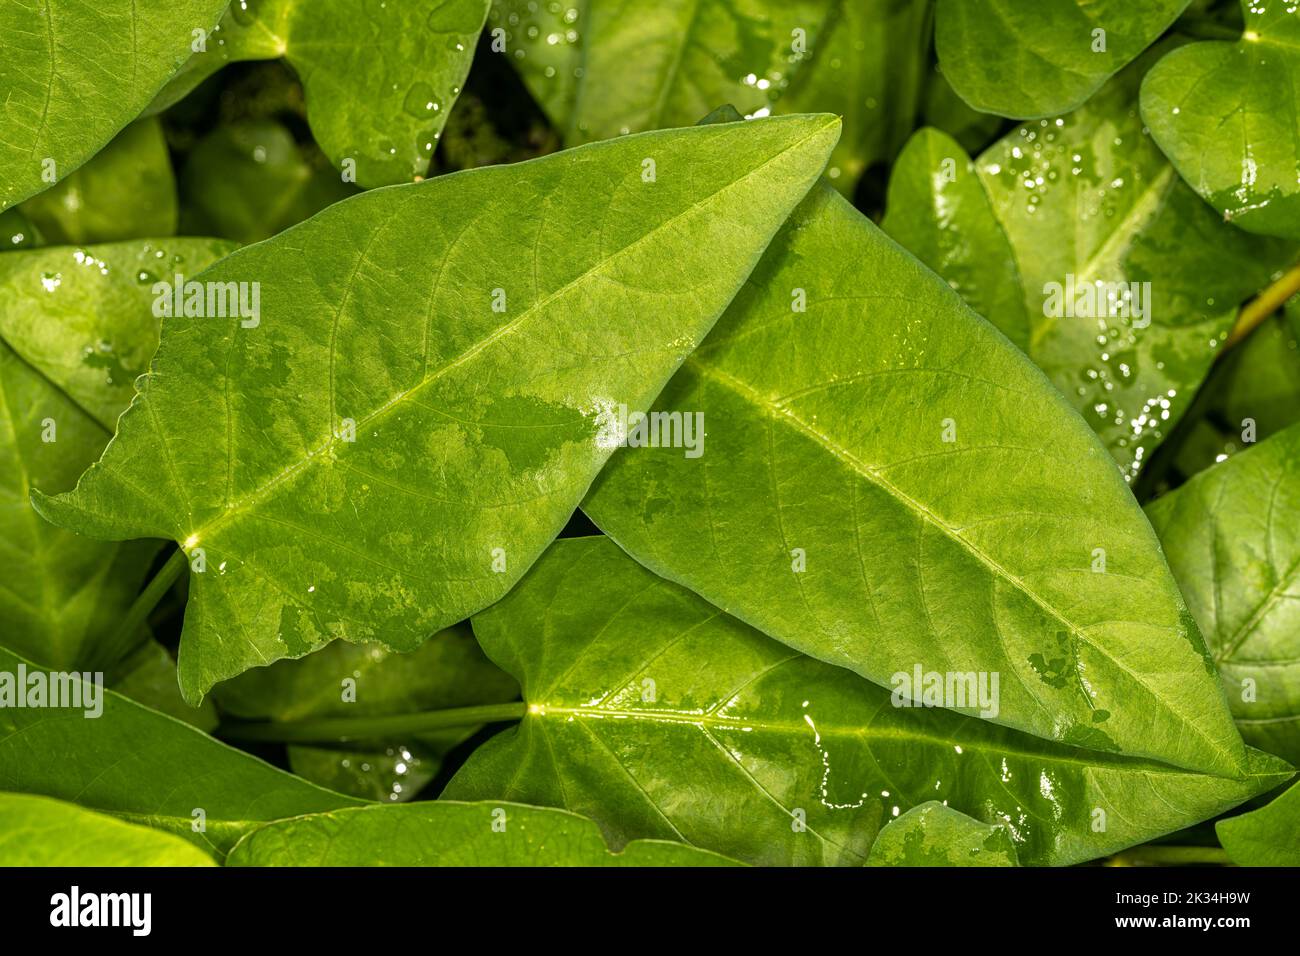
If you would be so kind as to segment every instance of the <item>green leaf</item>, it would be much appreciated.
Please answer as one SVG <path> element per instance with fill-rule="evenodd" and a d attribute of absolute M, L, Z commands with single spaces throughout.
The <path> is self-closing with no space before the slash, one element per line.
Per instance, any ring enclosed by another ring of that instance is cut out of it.
<path fill-rule="evenodd" d="M 102 0 L 91 6 L 66 0 L 0 0 L 0 35 L 6 39 L 4 55 L 0 60 L 0 169 L 5 171 L 0 187 L 0 210 L 10 207 L 69 175 L 94 155 L 139 114 L 190 54 L 192 32 L 213 26 L 229 0 L 179 0 L 145 10 L 137 9 L 136 0 Z"/>
<path fill-rule="evenodd" d="M 42 797 L 0 792 L 0 867 L 186 867 L 215 865 L 210 857 L 185 840 L 150 828 L 134 825 L 60 801 Z"/>
<path fill-rule="evenodd" d="M 1015 845 L 1005 825 L 989 825 L 976 820 L 937 801 L 931 801 L 915 807 L 883 827 L 872 847 L 868 862 L 871 866 L 952 866 L 1003 867 L 1018 865 Z"/>
<path fill-rule="evenodd" d="M 528 709 L 523 722 L 480 747 L 447 786 L 448 800 L 499 799 L 562 807 L 597 820 L 613 847 L 638 838 L 674 839 L 764 866 L 864 863 L 878 830 L 893 814 L 936 799 L 987 824 L 1006 824 L 1026 865 L 1062 865 L 1098 857 L 1207 818 L 1287 779 L 1292 770 L 1275 758 L 1250 751 L 1248 775 L 1237 780 L 1206 776 L 1131 757 L 1055 744 L 943 709 L 891 706 L 891 693 L 843 670 L 795 653 L 629 560 L 606 538 L 558 540 L 519 587 L 472 621 L 487 655 L 520 680 Z"/>
<path fill-rule="evenodd" d="M 976 110 L 1021 119 L 1035 119 L 1076 109 L 1157 39 L 1189 5 L 1189 0 L 1046 0 L 939 0 L 936 15 L 936 45 L 940 64 L 955 90 Z"/>
<path fill-rule="evenodd" d="M 1030 322 L 1014 254 L 972 162 L 957 141 L 935 129 L 921 129 L 909 141 L 894 167 L 889 187 L 883 230 L 946 280 L 976 312 L 986 317 L 1022 350 L 1029 351 Z"/>
<path fill-rule="evenodd" d="M 929 51 L 930 4 L 913 0 L 832 0 L 824 23 L 818 29 L 809 62 L 788 67 L 793 76 L 789 88 L 773 107 L 780 112 L 824 111 L 842 115 L 845 131 L 826 171 L 833 185 L 850 198 L 861 174 L 873 164 L 891 161 L 907 138 L 919 108 Z"/>
<path fill-rule="evenodd" d="M 1300 428 L 1298 424 L 1198 475 L 1181 488 L 1152 502 L 1146 509 L 1191 610 L 1208 642 L 1226 691 L 1229 704 L 1244 738 L 1252 745 L 1300 763 Z"/>
<path fill-rule="evenodd" d="M 1242 0 L 1246 28 L 1239 42 L 1198 42 L 1170 52 L 1149 73 L 1142 86 L 1141 113 L 1154 138 L 1186 181 L 1228 221 L 1251 233 L 1300 239 L 1300 111 L 1295 96 L 1300 87 L 1300 14 L 1294 4 L 1270 0 Z"/>
<path fill-rule="evenodd" d="M 356 192 L 356 188 L 343 182 L 321 156 L 319 164 L 309 162 L 287 128 L 273 120 L 252 120 L 221 126 L 194 146 L 182 173 L 182 187 L 186 202 L 183 226 L 186 233 L 226 237 L 248 245 L 266 239 Z"/>
<path fill-rule="evenodd" d="M 951 288 L 825 188 L 801 205 L 714 331 L 661 395 L 655 410 L 702 414 L 709 438 L 699 458 L 670 447 L 629 447 L 614 457 L 582 507 L 599 526 L 642 563 L 790 646 L 888 686 L 894 673 L 922 669 L 1000 672 L 1000 723 L 1062 743 L 1148 757 L 1191 769 L 1232 774 L 1242 769 L 1242 750 L 1204 647 L 1144 517 L 1101 444 L 1025 356 L 963 304 Z"/>
<path fill-rule="evenodd" d="M 29 219 L 16 208 L 11 208 L 0 212 L 0 250 L 7 251 L 33 248 L 43 243 L 43 238 Z"/>
<path fill-rule="evenodd" d="M 268 667 L 254 669 L 215 687 L 214 696 L 224 711 L 246 719 L 292 721 L 313 718 L 383 716 L 510 701 L 518 698 L 518 684 L 484 657 L 467 626 L 441 631 L 411 654 L 396 654 L 381 645 L 351 645 L 339 641 L 296 661 L 280 661 Z M 477 726 L 373 741 L 354 741 L 336 748 L 290 746 L 291 768 L 299 775 L 334 790 L 377 800 L 407 800 L 437 775 L 442 756 L 477 732 Z"/>
<path fill-rule="evenodd" d="M 196 53 L 149 108 L 153 113 L 170 106 L 228 63 L 284 57 L 302 79 L 311 133 L 335 166 L 355 176 L 348 180 L 368 187 L 417 180 L 425 175 L 447 117 L 466 79 L 489 0 L 435 0 L 431 2 L 364 0 L 231 0 L 230 8 L 203 52 Z"/>
<path fill-rule="evenodd" d="M 933 127 L 954 138 L 968 153 L 978 152 L 990 144 L 996 137 L 1004 122 L 1000 116 L 975 111 L 959 97 L 937 66 L 930 73 L 923 97 L 922 121 L 925 126 Z"/>
<path fill-rule="evenodd" d="M 39 229 L 46 243 L 62 244 L 110 242 L 129 239 L 173 236 L 177 230 L 177 197 L 171 162 L 160 121 L 146 118 L 127 127 L 94 158 L 53 187 L 24 202 L 20 209 Z"/>
<path fill-rule="evenodd" d="M 560 530 L 613 449 L 607 427 L 621 406 L 644 410 L 725 308 L 782 222 L 818 176 L 839 133 L 837 119 L 806 116 L 642 134 L 510 167 L 494 167 L 358 196 L 273 239 L 235 253 L 203 274 L 207 283 L 260 283 L 259 318 L 172 317 L 139 397 L 122 417 L 115 440 L 69 496 L 34 498 L 41 513 L 57 524 L 100 538 L 172 537 L 207 571 L 193 575 L 178 665 L 185 698 L 196 703 L 215 682 L 284 657 L 300 657 L 338 637 L 405 650 L 502 596 Z"/>
<path fill-rule="evenodd" d="M 1234 863 L 1243 866 L 1300 866 L 1300 784 L 1296 784 L 1263 808 L 1218 822 L 1215 828 L 1220 841 Z"/>
<path fill-rule="evenodd" d="M 146 708 L 110 690 L 102 690 L 102 713 L 97 717 L 86 717 L 85 708 L 0 707 L 0 790 L 51 796 L 182 836 L 215 856 L 222 857 L 240 837 L 265 821 L 358 805 L 360 801 L 321 789 L 218 742 L 185 723 Z M 29 677 L 38 668 L 0 647 L 0 674 L 18 675 L 21 664 Z"/>
<path fill-rule="evenodd" d="M 950 282 L 1004 332 L 1020 322 L 997 317 L 1010 272 L 1018 272 L 1031 329 L 1028 352 L 1099 435 L 1132 481 L 1186 410 L 1234 322 L 1238 305 L 1269 283 L 1297 255 L 1293 244 L 1251 237 L 1221 222 L 1182 182 L 1143 129 L 1134 105 L 1143 62 L 1122 74 L 1085 107 L 1065 117 L 1023 125 L 987 149 L 974 164 L 997 221 L 1010 242 L 1012 259 L 993 234 L 984 205 L 971 197 L 966 155 L 953 142 L 939 139 L 938 158 L 917 147 L 906 152 L 894 174 L 894 186 L 908 202 L 889 208 L 889 231 Z M 943 162 L 952 158 L 957 182 L 944 182 Z M 1128 308 L 1109 308 L 1109 293 L 1120 303 L 1126 290 L 1132 297 Z M 1088 307 L 1078 291 L 1085 289 L 1101 304 Z M 957 206 L 947 201 L 958 194 L 967 199 Z M 933 133 L 924 133 L 921 142 L 936 143 Z M 920 200 L 928 182 L 930 202 Z"/>
<path fill-rule="evenodd" d="M 681 844 L 657 840 L 636 841 L 613 853 L 605 844 L 596 825 L 573 813 L 508 803 L 466 803 L 438 801 L 401 806 L 359 808 L 312 815 L 266 825 L 242 840 L 229 857 L 230 866 L 477 866 L 626 867 L 735 866 L 735 861 Z"/>

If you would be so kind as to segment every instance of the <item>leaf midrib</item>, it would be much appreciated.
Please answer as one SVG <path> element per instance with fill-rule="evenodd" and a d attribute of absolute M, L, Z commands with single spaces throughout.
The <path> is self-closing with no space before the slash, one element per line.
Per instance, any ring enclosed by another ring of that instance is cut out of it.
<path fill-rule="evenodd" d="M 378 408 L 357 420 L 355 428 L 360 431 L 443 377 L 515 331 L 527 320 L 538 314 L 556 300 L 634 250 L 744 183 L 783 157 L 824 133 L 830 124 L 819 124 L 816 129 L 782 149 L 725 186 L 699 200 L 598 262 L 562 286 L 531 305 L 512 320 L 499 327 L 410 388 L 391 397 Z M 341 444 L 346 449 L 347 444 L 334 434 L 332 421 L 331 432 L 325 441 L 211 520 L 186 535 L 201 540 L 238 518 L 268 498 L 280 487 L 316 462 L 329 458 L 331 452 Z M 351 293 L 352 280 L 341 291 L 342 301 Z M 149 399 L 147 391 L 140 391 L 141 401 L 147 403 Z M 183 494 L 184 488 L 177 488 L 178 495 Z"/>
<path fill-rule="evenodd" d="M 1068 620 L 1027 584 L 946 523 L 921 503 L 877 473 L 848 450 L 805 422 L 790 410 L 767 400 L 748 384 L 721 370 L 707 365 L 692 355 L 683 363 L 697 374 L 728 389 L 764 414 L 784 422 L 812 441 L 863 478 L 891 496 L 905 509 L 916 514 L 985 566 L 990 573 L 1004 581 L 1039 607 L 1044 613 L 1070 630 L 1076 640 L 1088 645 L 1145 689 L 1156 704 L 1177 718 L 1214 753 L 1227 758 L 1233 764 L 1232 755 L 1224 751 L 1202 731 L 1196 722 L 1163 700 L 1144 679 L 1091 640 L 1080 626 Z"/>

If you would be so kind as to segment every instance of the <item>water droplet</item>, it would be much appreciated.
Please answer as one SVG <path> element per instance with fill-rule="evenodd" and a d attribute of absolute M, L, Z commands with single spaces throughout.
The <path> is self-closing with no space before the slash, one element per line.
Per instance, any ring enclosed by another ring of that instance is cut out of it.
<path fill-rule="evenodd" d="M 437 113 L 441 108 L 441 104 L 431 86 L 423 82 L 417 82 L 411 86 L 406 95 L 403 104 L 404 111 L 415 118 L 425 119 Z"/>

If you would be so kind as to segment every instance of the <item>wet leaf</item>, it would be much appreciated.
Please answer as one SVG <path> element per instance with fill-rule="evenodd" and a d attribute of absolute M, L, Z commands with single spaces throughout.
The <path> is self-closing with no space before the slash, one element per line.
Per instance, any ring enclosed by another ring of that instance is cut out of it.
<path fill-rule="evenodd" d="M 449 784 L 444 796 L 456 800 L 508 800 L 565 808 L 597 820 L 613 847 L 640 838 L 675 839 L 751 863 L 770 865 L 861 864 L 882 826 L 900 812 L 936 799 L 987 824 L 1005 824 L 1025 865 L 1060 865 L 1098 857 L 1211 816 L 1287 779 L 1292 770 L 1279 760 L 1251 751 L 1247 777 L 1233 780 L 1186 772 L 1154 762 L 1048 742 L 946 709 L 891 706 L 891 693 L 848 672 L 794 652 L 634 563 L 604 537 L 558 540 L 514 592 L 472 621 L 487 655 L 520 680 L 528 710 L 523 722 L 480 747 Z"/>
<path fill-rule="evenodd" d="M 1142 86 L 1142 115 L 1154 138 L 1189 185 L 1234 225 L 1253 233 L 1300 239 L 1300 137 L 1300 110 L 1293 94 L 1300 86 L 1300 10 L 1292 0 L 1242 0 L 1245 28 L 1240 42 L 1200 42 L 1168 53 L 1150 72 Z"/>
<path fill-rule="evenodd" d="M 19 210 L 39 229 L 45 244 L 103 243 L 129 239 L 173 236 L 177 230 L 177 196 L 170 158 L 159 120 L 146 118 L 127 127 L 95 157 L 54 186 L 22 203 Z"/>
<path fill-rule="evenodd" d="M 285 657 L 300 657 L 338 637 L 406 650 L 503 595 L 559 531 L 612 451 L 608 427 L 621 406 L 642 411 L 723 311 L 781 223 L 819 175 L 839 132 L 833 117 L 808 116 L 644 134 L 507 167 L 495 167 L 360 195 L 273 239 L 235 253 L 204 274 L 204 281 L 261 290 L 257 317 L 171 317 L 141 393 L 119 422 L 117 437 L 69 496 L 35 498 L 43 515 L 66 527 L 100 538 L 171 537 L 188 551 L 194 569 L 178 664 L 185 699 L 196 703 L 215 682 Z"/>
<path fill-rule="evenodd" d="M 240 837 L 262 823 L 286 817 L 360 805 L 359 801 L 315 786 L 223 744 L 192 727 L 105 689 L 101 691 L 102 714 L 88 719 L 85 708 L 0 708 L 0 790 L 49 796 L 184 837 L 212 855 L 222 858 Z M 18 675 L 21 664 L 29 678 L 36 666 L 0 647 L 0 674 Z"/>
<path fill-rule="evenodd" d="M 605 844 L 596 825 L 573 813 L 507 803 L 468 803 L 441 801 L 399 806 L 358 808 L 306 816 L 261 827 L 242 840 L 229 857 L 229 866 L 528 866 L 635 867 L 734 866 L 735 862 L 714 854 L 668 841 L 638 840 L 613 853 Z"/>
<path fill-rule="evenodd" d="M 355 182 L 368 187 L 417 180 L 425 175 L 446 118 L 462 88 L 487 11 L 488 0 L 390 0 L 234 0 L 204 52 L 196 53 L 153 103 L 150 111 L 159 111 L 177 102 L 205 79 L 230 62 L 285 58 L 302 80 L 312 135 L 333 163 Z"/>
<path fill-rule="evenodd" d="M 1186 485 L 1152 502 L 1146 510 L 1162 542 L 1170 564 L 1215 659 L 1231 709 L 1244 738 L 1254 746 L 1279 755 L 1293 763 L 1300 763 L 1300 426 L 1294 426 L 1192 478 Z"/>
<path fill-rule="evenodd" d="M 144 109 L 156 93 L 189 57 L 193 31 L 213 27 L 229 0 L 177 0 L 142 11 L 134 0 L 101 0 L 92 6 L 60 0 L 32 3 L 27 0 L 0 0 L 0 36 L 4 36 L 4 56 L 0 58 L 0 171 L 0 210 L 8 208 L 65 178 L 93 156 Z"/>
<path fill-rule="evenodd" d="M 1019 322 L 1018 312 L 1002 303 L 1011 269 L 1018 273 L 1030 326 L 1029 353 L 1102 439 L 1131 481 L 1185 412 L 1234 322 L 1238 306 L 1261 289 L 1297 255 L 1293 244 L 1251 237 L 1223 223 L 1182 182 L 1143 129 L 1134 104 L 1143 63 L 1119 76 L 1085 107 L 1065 117 L 1026 124 L 1003 137 L 974 161 L 980 182 L 992 205 L 994 217 L 1011 243 L 1012 261 L 996 240 L 984 204 L 973 198 L 965 152 L 929 132 L 917 136 L 935 149 L 906 151 L 894 175 L 894 188 L 903 198 L 914 197 L 929 183 L 930 202 L 908 201 L 889 210 L 888 230 L 957 288 L 974 307 L 1005 331 Z M 955 171 L 955 183 L 943 179 L 946 160 Z M 1013 320 L 988 314 L 1002 307 Z"/>
<path fill-rule="evenodd" d="M 167 867 L 214 866 L 213 859 L 189 842 L 151 828 L 126 823 L 112 817 L 88 811 L 73 804 L 42 797 L 0 792 L 0 867 L 124 867 L 128 866 Z"/>
<path fill-rule="evenodd" d="M 1261 809 L 1220 821 L 1216 825 L 1216 831 L 1223 846 L 1234 863 L 1243 866 L 1300 866 L 1300 783 Z"/>
<path fill-rule="evenodd" d="M 518 699 L 518 684 L 484 657 L 467 626 L 441 631 L 411 654 L 397 654 L 381 645 L 355 645 L 337 642 L 299 660 L 287 660 L 247 672 L 214 688 L 214 696 L 224 711 L 245 719 L 287 721 L 326 717 L 373 717 L 502 702 Z M 294 745 L 289 747 L 290 764 L 296 774 L 328 788 L 369 799 L 394 801 L 410 799 L 437 774 L 443 755 L 476 733 L 477 726 L 371 741 L 353 741 L 332 748 Z"/>
<path fill-rule="evenodd" d="M 930 801 L 913 808 L 884 827 L 872 847 L 868 862 L 871 866 L 948 866 L 1005 867 L 1018 865 L 1015 845 L 1006 826 L 982 823 L 937 801 Z"/>
<path fill-rule="evenodd" d="M 1121 0 L 1038 0 L 1028 4 L 1019 0 L 938 0 L 936 15 L 936 44 L 940 63 L 956 91 L 975 109 L 1020 119 L 1035 119 L 1076 109 L 1104 85 L 1106 81 L 1150 46 L 1189 5 L 1189 0 L 1144 0 L 1140 4 Z"/>
<path fill-rule="evenodd" d="M 1001 673 L 1000 723 L 1062 743 L 1149 757 L 1192 769 L 1232 774 L 1241 768 L 1241 747 L 1200 636 L 1186 610 L 1150 528 L 1102 445 L 1024 355 L 964 305 L 954 291 L 839 198 L 822 189 L 802 204 L 716 328 L 661 395 L 655 410 L 703 417 L 708 438 L 697 458 L 680 447 L 628 447 L 614 456 L 582 508 L 637 560 L 788 645 L 888 686 L 892 675 L 914 668 Z"/>

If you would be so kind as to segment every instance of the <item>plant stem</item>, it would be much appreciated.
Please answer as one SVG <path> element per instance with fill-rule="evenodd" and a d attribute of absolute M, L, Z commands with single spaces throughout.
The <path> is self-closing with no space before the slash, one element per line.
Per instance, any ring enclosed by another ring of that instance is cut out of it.
<path fill-rule="evenodd" d="M 1219 354 L 1223 354 L 1246 338 L 1250 333 L 1278 310 L 1294 295 L 1300 291 L 1300 265 L 1298 263 L 1241 309 L 1235 324 Z"/>
<path fill-rule="evenodd" d="M 1107 861 L 1107 866 L 1154 866 L 1188 864 L 1230 865 L 1231 862 L 1225 850 L 1218 847 L 1172 846 L 1149 845 L 1132 848 L 1115 855 Z"/>
<path fill-rule="evenodd" d="M 134 647 L 138 640 L 140 628 L 144 625 L 149 615 L 177 579 L 187 564 L 187 554 L 178 548 L 135 600 L 111 635 L 92 656 L 90 666 L 97 669 L 111 666 L 126 656 Z"/>
<path fill-rule="evenodd" d="M 526 711 L 526 704 L 520 701 L 501 704 L 482 705 L 389 716 L 345 718 L 325 718 L 278 722 L 274 721 L 223 724 L 217 731 L 217 736 L 240 740 L 292 743 L 320 743 L 413 734 L 445 729 L 522 719 Z"/>

